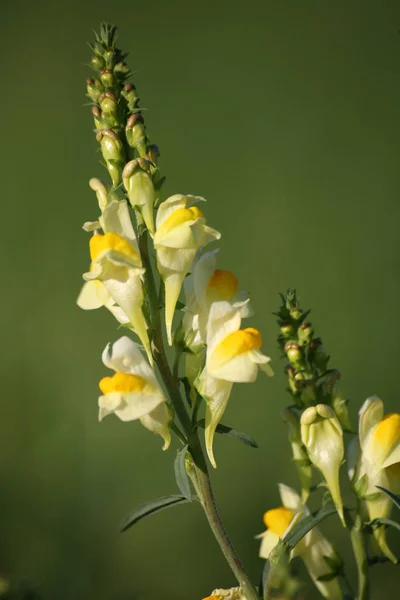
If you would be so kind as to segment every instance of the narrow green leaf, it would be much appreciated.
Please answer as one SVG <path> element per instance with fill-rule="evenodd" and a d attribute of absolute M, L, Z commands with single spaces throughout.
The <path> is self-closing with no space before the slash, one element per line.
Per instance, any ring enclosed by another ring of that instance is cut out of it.
<path fill-rule="evenodd" d="M 184 495 L 171 495 L 156 499 L 142 505 L 136 510 L 127 516 L 122 522 L 120 529 L 122 533 L 143 519 L 172 506 L 189 502 L 189 501 Z"/>
<path fill-rule="evenodd" d="M 222 425 L 224 424 L 219 424 L 216 429 L 216 433 L 229 436 L 249 446 L 254 448 L 258 448 L 256 441 L 250 436 L 242 432 L 240 432 L 228 426 Z M 204 428 L 205 426 L 205 419 L 198 420 L 198 426 Z"/>
<path fill-rule="evenodd" d="M 366 524 L 368 525 L 373 529 L 375 529 L 383 525 L 390 526 L 400 531 L 400 523 L 398 523 L 392 520 L 385 518 L 378 518 Z"/>
<path fill-rule="evenodd" d="M 400 509 L 400 496 L 397 496 L 385 488 L 380 486 L 375 486 L 388 496 L 399 509 Z"/>
<path fill-rule="evenodd" d="M 291 549 L 310 531 L 314 528 L 321 522 L 337 512 L 335 507 L 331 505 L 327 505 L 318 511 L 303 518 L 296 524 L 293 527 L 281 541 L 289 545 Z"/>
<path fill-rule="evenodd" d="M 186 471 L 185 463 L 186 455 L 188 449 L 188 445 L 186 445 L 178 451 L 174 463 L 174 468 L 176 480 L 178 486 L 182 494 L 188 501 L 192 500 L 191 484 L 188 475 Z"/>

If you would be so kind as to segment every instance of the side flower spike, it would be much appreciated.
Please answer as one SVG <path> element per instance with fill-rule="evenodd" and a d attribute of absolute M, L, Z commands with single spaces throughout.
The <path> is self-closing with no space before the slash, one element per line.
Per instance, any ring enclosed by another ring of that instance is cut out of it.
<path fill-rule="evenodd" d="M 211 306 L 214 302 L 223 301 L 228 301 L 240 309 L 241 318 L 249 317 L 251 313 L 250 305 L 247 301 L 248 296 L 246 292 L 237 292 L 238 281 L 235 275 L 230 271 L 217 269 L 216 256 L 219 249 L 201 255 L 195 262 L 191 274 L 185 278 L 184 285 L 187 309 L 183 318 L 183 330 L 192 333 L 192 344 L 195 348 L 206 344 L 207 337 L 206 328 Z M 204 350 L 186 354 L 186 375 L 192 387 L 204 361 L 205 346 Z"/>
<path fill-rule="evenodd" d="M 137 245 L 135 234 L 132 226 L 126 201 L 112 201 L 104 210 L 99 220 L 104 234 L 95 233 L 90 240 L 91 267 L 89 272 L 85 273 L 83 277 L 87 281 L 101 280 L 109 295 L 125 314 L 142 343 L 151 363 L 152 357 L 146 323 L 143 315 L 142 308 L 144 298 L 141 277 L 144 271 Z"/>
<path fill-rule="evenodd" d="M 313 582 L 323 597 L 332 600 L 342 600 L 342 593 L 337 578 L 324 578 L 332 570 L 332 566 L 336 561 L 339 567 L 341 562 L 334 549 L 318 528 L 314 528 L 308 532 L 292 551 L 291 558 L 298 556 L 303 560 Z M 279 484 L 279 490 L 283 506 L 267 511 L 264 515 L 264 522 L 267 530 L 255 537 L 261 539 L 261 544 L 259 554 L 261 558 L 267 559 L 279 541 L 302 516 L 309 514 L 309 510 L 302 502 L 300 497 L 295 490 L 283 484 Z"/>
<path fill-rule="evenodd" d="M 259 368 L 263 370 L 269 375 L 274 374 L 269 364 L 270 358 L 261 353 L 260 349 L 262 341 L 260 332 L 253 328 L 240 329 L 241 321 L 241 309 L 224 301 L 215 303 L 211 306 L 207 329 L 207 347 L 206 364 L 196 384 L 198 391 L 206 399 L 205 439 L 207 452 L 211 463 L 215 468 L 216 464 L 213 452 L 213 441 L 216 428 L 225 411 L 234 382 L 255 382 Z"/>
<path fill-rule="evenodd" d="M 370 520 L 390 517 L 392 505 L 391 499 L 378 490 L 376 486 L 381 486 L 396 494 L 400 494 L 400 414 L 394 413 L 384 416 L 384 405 L 382 400 L 375 396 L 367 399 L 362 406 L 359 413 L 359 438 L 361 449 L 361 460 L 358 474 L 360 478 L 365 476 L 368 484 L 366 492 L 366 504 Z M 380 527 L 374 530 L 374 536 L 381 550 L 392 561 L 397 564 L 398 560 L 388 546 L 386 540 L 385 527 Z"/>
<path fill-rule="evenodd" d="M 194 204 L 204 199 L 197 197 L 177 194 L 164 201 L 158 209 L 156 220 L 156 231 L 153 242 L 157 252 L 157 264 L 159 272 L 165 283 L 165 314 L 168 343 L 172 346 L 172 321 L 184 278 L 189 271 L 198 249 L 213 241 L 220 238 L 220 233 L 207 226 L 202 212 Z"/>
<path fill-rule="evenodd" d="M 344 517 L 342 500 L 340 491 L 339 480 L 339 470 L 344 457 L 343 432 L 339 421 L 333 409 L 327 405 L 320 404 L 316 406 L 310 407 L 304 411 L 301 417 L 301 439 L 307 451 L 309 458 L 314 465 L 320 470 L 324 477 L 341 520 L 344 526 L 346 526 Z"/>
<path fill-rule="evenodd" d="M 163 450 L 168 448 L 171 440 L 169 427 L 172 417 L 171 411 L 166 403 L 165 397 L 152 370 L 133 341 L 124 336 L 112 345 L 108 344 L 103 353 L 102 358 L 104 365 L 115 371 L 115 375 L 102 378 L 99 384 L 102 394 L 98 399 L 100 421 L 106 416 L 113 413 L 124 422 L 139 419 L 144 427 L 162 437 L 164 441 Z"/>

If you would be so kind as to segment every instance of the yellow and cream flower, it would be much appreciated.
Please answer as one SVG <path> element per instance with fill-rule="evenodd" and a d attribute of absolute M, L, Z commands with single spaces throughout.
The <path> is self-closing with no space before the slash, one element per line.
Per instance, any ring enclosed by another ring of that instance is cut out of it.
<path fill-rule="evenodd" d="M 330 406 L 321 404 L 307 408 L 301 416 L 301 439 L 307 451 L 310 460 L 315 467 L 319 469 L 324 477 L 341 520 L 345 527 L 345 523 L 339 481 L 339 472 L 344 456 L 343 431 L 335 412 Z"/>
<path fill-rule="evenodd" d="M 219 249 L 201 255 L 195 262 L 191 274 L 185 278 L 184 285 L 186 300 L 186 311 L 183 318 L 183 327 L 185 331 L 192 332 L 192 346 L 205 345 L 207 340 L 206 328 L 211 306 L 214 302 L 227 301 L 239 308 L 242 318 L 250 316 L 251 312 L 246 292 L 238 292 L 238 281 L 235 275 L 230 271 L 217 269 L 216 256 Z M 203 352 L 187 353 L 186 358 L 186 375 L 192 386 L 198 375 L 204 360 L 205 347 Z"/>
<path fill-rule="evenodd" d="M 203 199 L 199 197 L 178 194 L 169 198 L 161 204 L 158 210 L 156 220 L 156 231 L 153 242 L 157 252 L 157 264 L 159 272 L 165 283 L 165 313 L 168 342 L 172 345 L 172 323 L 176 305 L 179 297 L 183 281 L 189 271 L 198 249 L 215 240 L 220 239 L 220 233 L 206 225 L 204 215 L 195 204 Z"/>
<path fill-rule="evenodd" d="M 381 486 L 396 494 L 400 494 L 400 414 L 396 413 L 384 415 L 384 405 L 382 400 L 375 396 L 365 401 L 359 412 L 359 438 L 361 450 L 361 459 L 358 474 L 359 478 L 365 476 L 368 484 L 366 491 L 366 504 L 370 519 L 386 518 L 391 514 L 392 501 L 383 493 L 378 490 L 376 486 Z M 393 562 L 399 562 L 387 545 L 384 526 L 374 530 L 374 536 L 382 552 Z"/>
<path fill-rule="evenodd" d="M 300 556 L 304 563 L 314 584 L 324 598 L 332 600 L 342 600 L 342 594 L 340 586 L 336 578 L 326 581 L 319 581 L 320 577 L 328 574 L 332 570 L 325 558 L 326 556 L 329 562 L 335 562 L 336 554 L 332 546 L 317 528 L 313 528 L 302 539 L 292 551 L 291 557 Z M 309 514 L 307 507 L 303 504 L 300 497 L 295 490 L 283 484 L 279 484 L 279 490 L 282 502 L 282 506 L 267 511 L 264 515 L 264 520 L 266 531 L 257 536 L 261 541 L 259 554 L 261 558 L 268 559 L 272 551 L 277 544 L 301 517 Z"/>
<path fill-rule="evenodd" d="M 260 332 L 253 328 L 240 329 L 241 321 L 241 309 L 225 301 L 212 303 L 207 328 L 207 347 L 206 364 L 196 383 L 197 390 L 206 399 L 205 439 L 207 452 L 212 466 L 217 467 L 213 453 L 213 441 L 216 428 L 225 411 L 234 382 L 255 382 L 259 368 L 263 370 L 269 375 L 274 374 L 269 364 L 270 358 L 264 355 L 260 350 L 262 341 Z"/>
<path fill-rule="evenodd" d="M 121 325 L 129 325 L 129 319 L 121 308 L 114 301 L 109 294 L 104 284 L 99 280 L 92 280 L 84 283 L 84 284 L 78 297 L 77 302 L 78 306 L 84 310 L 91 310 L 103 307 L 107 308 L 112 313 L 114 317 Z"/>
<path fill-rule="evenodd" d="M 106 206 L 98 221 L 104 233 L 100 234 L 96 230 L 90 240 L 90 250 L 91 262 L 90 271 L 83 276 L 86 281 L 91 282 L 99 280 L 104 286 L 108 294 L 126 316 L 133 329 L 140 339 L 148 355 L 150 361 L 152 362 L 152 357 L 145 319 L 142 310 L 144 297 L 141 276 L 144 272 L 134 230 L 130 218 L 129 211 L 126 201 L 114 201 Z M 84 290 L 87 309 L 91 298 L 93 299 L 93 308 L 97 308 L 99 287 L 96 291 L 93 287 L 91 291 Z"/>
<path fill-rule="evenodd" d="M 102 358 L 104 365 L 115 371 L 115 375 L 103 377 L 98 384 L 102 393 L 98 400 L 100 421 L 106 416 L 113 413 L 123 421 L 130 421 L 139 419 L 146 428 L 162 437 L 164 441 L 163 451 L 168 448 L 171 440 L 169 426 L 172 416 L 164 395 L 159 385 L 152 369 L 142 355 L 136 344 L 130 338 L 123 336 L 112 345 L 108 344 L 103 353 Z"/>

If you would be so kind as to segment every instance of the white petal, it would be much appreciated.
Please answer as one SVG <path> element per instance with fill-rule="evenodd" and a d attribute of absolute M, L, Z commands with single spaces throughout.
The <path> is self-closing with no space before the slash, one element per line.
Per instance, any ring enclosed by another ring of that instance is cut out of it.
<path fill-rule="evenodd" d="M 83 224 L 82 229 L 83 229 L 87 232 L 92 232 L 101 228 L 100 222 L 98 220 L 96 221 L 88 221 Z"/>
<path fill-rule="evenodd" d="M 217 266 L 216 255 L 219 251 L 219 248 L 202 255 L 198 260 L 194 266 L 193 272 L 194 280 L 194 289 L 197 301 L 203 309 L 207 306 L 206 297 L 208 282 L 215 271 Z"/>
<path fill-rule="evenodd" d="M 102 282 L 98 280 L 94 280 L 90 281 L 87 281 L 83 286 L 77 300 L 77 303 L 79 307 L 85 310 L 90 310 L 99 308 L 106 305 L 110 298 L 108 293 Z"/>
<path fill-rule="evenodd" d="M 169 273 L 169 271 L 183 273 L 184 277 L 189 271 L 196 254 L 196 250 L 192 249 L 182 249 L 178 250 L 170 248 L 166 248 L 162 247 L 157 250 L 157 264 L 159 272 L 164 279 Z"/>
<path fill-rule="evenodd" d="M 371 440 L 372 429 L 381 421 L 384 415 L 384 406 L 382 400 L 375 396 L 374 396 L 367 399 L 363 404 L 359 412 L 359 432 L 360 444 L 364 453 L 367 449 L 366 446 Z"/>
<path fill-rule="evenodd" d="M 210 355 L 214 348 L 229 334 L 239 330 L 241 322 L 240 310 L 239 310 L 226 301 L 222 301 L 213 303 L 210 310 L 207 327 L 207 337 L 208 355 Z"/>
<path fill-rule="evenodd" d="M 106 416 L 113 413 L 122 403 L 121 394 L 116 392 L 109 394 L 100 396 L 98 400 L 99 412 L 99 422 Z"/>
<path fill-rule="evenodd" d="M 167 335 L 169 345 L 172 345 L 172 324 L 176 306 L 180 293 L 184 277 L 184 276 L 179 273 L 175 273 L 165 277 L 165 315 Z"/>
<path fill-rule="evenodd" d="M 262 535 L 262 539 L 259 552 L 259 556 L 264 559 L 268 559 L 272 551 L 275 547 L 279 541 L 279 536 L 271 531 L 272 530 L 268 530 Z"/>
<path fill-rule="evenodd" d="M 231 382 L 251 382 L 255 381 L 258 373 L 258 364 L 252 360 L 249 352 L 238 355 L 221 365 L 219 361 L 218 362 L 213 359 L 213 355 L 212 353 L 207 361 L 207 368 L 211 376 Z"/>
<path fill-rule="evenodd" d="M 167 450 L 171 442 L 171 438 L 169 425 L 173 417 L 169 408 L 165 402 L 163 402 L 147 415 L 143 416 L 140 420 L 143 426 L 152 432 L 161 436 L 164 441 L 163 450 Z"/>
<path fill-rule="evenodd" d="M 175 194 L 160 204 L 157 212 L 156 221 L 156 228 L 158 229 L 167 218 L 177 209 L 186 207 L 187 200 L 187 196 L 180 194 Z"/>
<path fill-rule="evenodd" d="M 281 499 L 283 506 L 288 509 L 295 513 L 302 509 L 302 503 L 300 495 L 292 488 L 282 483 L 278 485 Z"/>
<path fill-rule="evenodd" d="M 104 233 L 113 232 L 128 240 L 137 252 L 138 249 L 135 232 L 131 220 L 128 205 L 126 200 L 113 200 L 104 210 L 102 215 L 99 220 Z"/>
<path fill-rule="evenodd" d="M 396 446 L 393 447 L 393 448 L 383 463 L 383 468 L 385 468 L 395 464 L 400 463 L 400 442 L 398 442 Z M 400 480 L 400 476 L 399 474 L 399 478 Z"/>
<path fill-rule="evenodd" d="M 153 411 L 160 403 L 164 402 L 164 398 L 160 392 L 156 394 L 144 394 L 133 392 L 121 393 L 121 403 L 114 411 L 116 416 L 120 418 L 123 421 L 129 421 L 141 418 Z"/>
<path fill-rule="evenodd" d="M 123 336 L 117 340 L 114 344 L 108 344 L 102 354 L 102 359 L 105 366 L 118 372 L 128 373 L 141 376 L 155 384 L 159 387 L 153 371 L 143 356 L 136 344 L 128 336 Z"/>

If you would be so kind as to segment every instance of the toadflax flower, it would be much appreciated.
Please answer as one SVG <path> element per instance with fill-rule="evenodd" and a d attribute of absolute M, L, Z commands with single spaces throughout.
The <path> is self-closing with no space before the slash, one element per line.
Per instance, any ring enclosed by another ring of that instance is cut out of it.
<path fill-rule="evenodd" d="M 320 404 L 308 408 L 304 411 L 301 417 L 301 438 L 309 457 L 314 466 L 320 470 L 324 477 L 341 520 L 345 527 L 345 523 L 339 483 L 339 471 L 344 455 L 343 435 L 342 428 L 334 410 L 328 405 Z"/>
<path fill-rule="evenodd" d="M 298 555 L 303 560 L 313 582 L 323 597 L 332 600 L 342 600 L 342 593 L 337 578 L 325 578 L 331 571 L 334 564 L 340 565 L 340 560 L 332 546 L 317 528 L 312 528 L 296 546 L 292 552 L 291 558 Z M 302 516 L 309 514 L 307 507 L 303 505 L 300 497 L 295 490 L 283 484 L 279 484 L 279 490 L 283 506 L 267 511 L 264 515 L 264 522 L 267 528 L 265 532 L 256 537 L 262 540 L 259 553 L 261 558 L 268 559 L 272 551 L 279 541 Z"/>
<path fill-rule="evenodd" d="M 375 486 L 381 486 L 395 494 L 400 494 L 400 414 L 394 413 L 384 416 L 384 405 L 382 400 L 375 396 L 365 401 L 359 412 L 359 438 L 361 450 L 361 459 L 358 474 L 360 478 L 365 476 L 367 484 L 366 495 L 366 504 L 370 519 L 387 518 L 391 513 L 392 502 L 388 496 L 378 490 Z M 396 563 L 397 559 L 389 548 L 386 542 L 385 527 L 380 527 L 374 530 L 374 536 L 382 552 L 391 560 Z"/>
<path fill-rule="evenodd" d="M 268 375 L 273 375 L 272 369 L 269 365 L 270 358 L 261 353 L 260 349 L 262 341 L 260 332 L 253 328 L 240 329 L 241 321 L 241 309 L 225 301 L 212 303 L 207 328 L 207 347 L 206 364 L 197 381 L 196 386 L 199 392 L 206 400 L 205 436 L 206 448 L 211 464 L 216 467 L 213 451 L 213 440 L 216 428 L 225 411 L 234 382 L 255 382 L 259 368 L 263 369 Z"/>
<path fill-rule="evenodd" d="M 187 332 L 191 332 L 191 345 L 196 351 L 186 353 L 186 375 L 191 385 L 193 385 L 204 361 L 205 347 L 207 335 L 206 328 L 211 306 L 216 301 L 228 301 L 239 308 L 242 318 L 248 317 L 251 312 L 246 292 L 237 292 L 238 281 L 235 275 L 230 271 L 217 269 L 216 258 L 219 248 L 201 255 L 195 262 L 191 274 L 185 278 L 184 285 L 186 300 L 186 311 L 183 318 L 183 329 Z M 203 346 L 203 351 L 197 350 Z"/>
<path fill-rule="evenodd" d="M 102 358 L 104 365 L 115 371 L 115 375 L 102 378 L 99 384 L 102 394 L 98 399 L 100 421 L 106 416 L 113 413 L 124 422 L 139 419 L 146 428 L 162 437 L 164 441 L 163 450 L 167 449 L 171 442 L 169 427 L 172 416 L 171 411 L 166 403 L 166 399 L 158 383 L 153 371 L 142 355 L 136 344 L 130 338 L 123 336 L 112 345 L 108 344 L 103 353 Z"/>
<path fill-rule="evenodd" d="M 132 226 L 126 201 L 114 201 L 106 206 L 99 219 L 99 223 L 104 233 L 95 233 L 90 240 L 91 267 L 89 272 L 85 273 L 83 277 L 88 282 L 100 280 L 103 284 L 108 294 L 114 302 L 125 314 L 133 329 L 140 339 L 152 363 L 152 357 L 146 323 L 142 310 L 144 297 L 141 276 L 144 272 L 137 244 L 135 233 Z M 92 292 L 85 290 L 85 308 L 89 308 L 91 296 L 93 300 L 92 308 L 97 308 L 99 304 L 98 293 L 94 294 L 92 288 Z"/>
<path fill-rule="evenodd" d="M 168 342 L 172 346 L 172 323 L 175 309 L 184 279 L 189 271 L 198 249 L 212 241 L 220 238 L 220 233 L 207 226 L 203 213 L 194 204 L 204 199 L 199 197 L 177 194 L 162 202 L 158 210 L 156 220 L 156 232 L 154 238 L 154 245 L 157 252 L 157 262 L 158 270 L 165 283 L 165 313 Z"/>

